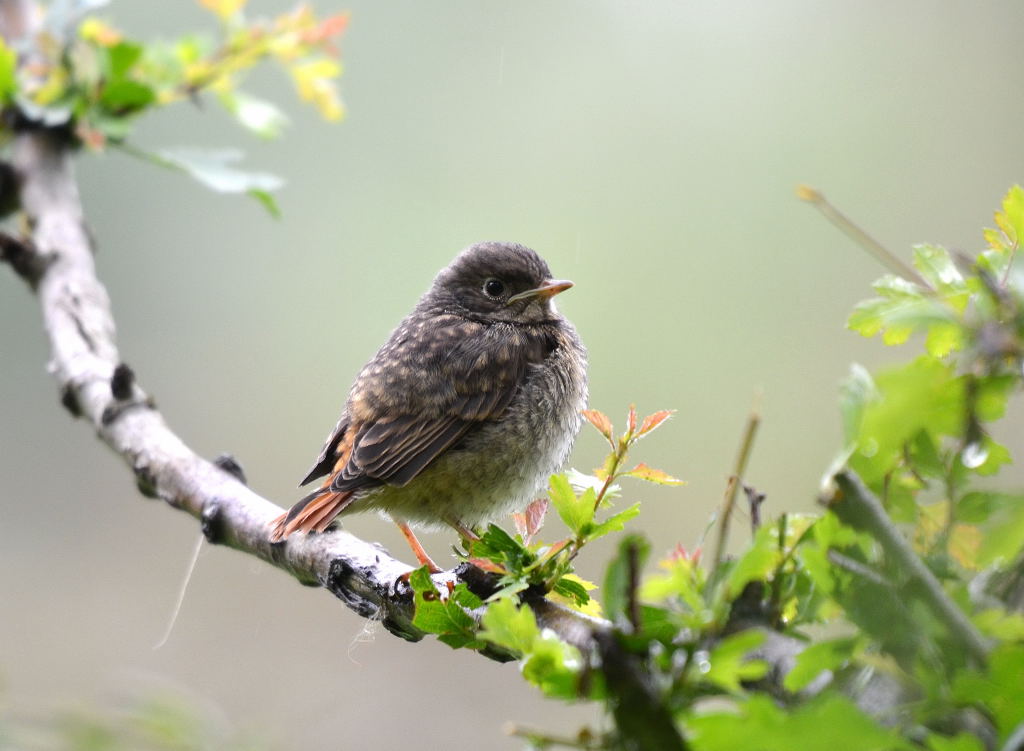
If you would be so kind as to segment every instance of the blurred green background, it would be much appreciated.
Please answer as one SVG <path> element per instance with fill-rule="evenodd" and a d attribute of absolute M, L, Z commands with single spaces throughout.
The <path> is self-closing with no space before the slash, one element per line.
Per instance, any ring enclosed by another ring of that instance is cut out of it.
<path fill-rule="evenodd" d="M 299 105 L 282 75 L 261 72 L 247 88 L 285 104 L 294 120 L 283 142 L 254 143 L 214 107 L 176 109 L 145 121 L 134 140 L 142 147 L 243 146 L 250 166 L 287 177 L 279 222 L 247 200 L 213 195 L 185 178 L 117 154 L 80 159 L 81 189 L 118 320 L 121 352 L 182 437 L 201 454 L 235 453 L 256 490 L 287 505 L 335 419 L 354 374 L 456 251 L 475 240 L 508 239 L 531 245 L 577 287 L 558 300 L 590 349 L 591 403 L 620 422 L 627 406 L 678 409 L 677 418 L 641 445 L 637 458 L 689 480 L 685 489 L 626 487 L 627 497 L 645 501 L 638 524 L 659 551 L 697 544 L 721 495 L 755 391 L 762 392 L 763 423 L 747 479 L 768 495 L 766 513 L 811 509 L 821 475 L 841 442 L 836 387 L 853 360 L 874 366 L 901 355 L 843 330 L 844 316 L 882 270 L 793 195 L 796 183 L 812 183 L 903 257 L 918 240 L 974 250 L 1004 190 L 1024 176 L 1023 5 L 1018 2 L 721 2 L 389 2 L 317 0 L 320 12 L 353 11 L 343 43 L 345 123 L 330 126 Z M 217 727 L 256 733 L 275 749 L 522 747 L 499 731 L 505 720 L 565 731 L 597 718 L 591 710 L 545 702 L 507 666 L 435 643 L 406 644 L 367 624 L 325 593 L 311 590 L 252 558 L 205 546 L 171 637 L 157 650 L 199 531 L 193 519 L 140 498 L 125 467 L 59 407 L 34 299 L 18 279 L 0 272 L 0 319 L 4 320 L 0 374 L 0 705 L 7 716 L 33 721 L 68 707 L 108 707 L 137 694 L 169 692 L 195 702 Z M 196 4 L 115 1 L 105 14 L 134 37 L 173 36 L 214 23 Z M 408 558 L 397 530 L 369 515 L 345 522 L 348 529 Z M 601 443 L 591 430 L 578 443 L 572 464 L 587 470 L 601 459 Z M 582 574 L 599 580 L 609 548 L 594 548 L 581 563 Z M 426 535 L 426 544 L 442 560 L 452 535 Z M 291 5 L 266 1 L 251 10 L 278 14 Z"/>

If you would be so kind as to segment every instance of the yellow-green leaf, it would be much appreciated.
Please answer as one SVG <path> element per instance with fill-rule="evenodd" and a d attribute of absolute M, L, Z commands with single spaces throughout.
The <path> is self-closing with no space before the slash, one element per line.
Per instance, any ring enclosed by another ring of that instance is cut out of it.
<path fill-rule="evenodd" d="M 685 481 L 679 479 L 672 476 L 661 470 L 650 467 L 644 463 L 641 463 L 623 475 L 632 477 L 653 483 L 663 485 L 677 486 L 686 485 Z"/>

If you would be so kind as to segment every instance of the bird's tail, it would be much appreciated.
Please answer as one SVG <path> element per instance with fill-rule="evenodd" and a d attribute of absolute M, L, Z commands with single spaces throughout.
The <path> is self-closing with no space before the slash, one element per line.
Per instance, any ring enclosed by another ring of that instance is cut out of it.
<path fill-rule="evenodd" d="M 344 509 L 351 502 L 354 491 L 330 491 L 329 486 L 320 488 L 300 500 L 288 511 L 272 521 L 270 540 L 276 542 L 285 539 L 294 532 L 323 532 Z"/>

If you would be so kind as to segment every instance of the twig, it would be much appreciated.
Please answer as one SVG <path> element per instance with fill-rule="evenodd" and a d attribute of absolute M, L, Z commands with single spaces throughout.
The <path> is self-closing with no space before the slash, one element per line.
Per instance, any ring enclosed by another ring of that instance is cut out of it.
<path fill-rule="evenodd" d="M 931 286 L 910 266 L 889 250 L 831 204 L 821 192 L 809 186 L 802 185 L 797 187 L 797 194 L 800 199 L 812 204 L 822 213 L 824 217 L 882 264 L 898 275 L 929 290 Z"/>
<path fill-rule="evenodd" d="M 733 474 L 729 478 L 724 496 L 722 509 L 718 523 L 718 528 L 715 548 L 711 563 L 711 571 L 708 578 L 713 578 L 715 572 L 720 564 L 723 557 L 727 541 L 729 525 L 738 489 L 742 481 L 752 450 L 753 443 L 761 418 L 758 406 L 759 398 L 756 398 L 754 406 L 749 414 L 745 429 L 738 453 Z"/>
<path fill-rule="evenodd" d="M 882 547 L 888 557 L 918 584 L 925 603 L 946 626 L 951 635 L 962 643 L 974 660 L 982 665 L 986 662 L 990 649 L 984 638 L 943 589 L 941 584 L 918 556 L 888 516 L 879 500 L 852 471 L 844 470 L 833 476 L 837 489 L 825 502 L 845 523 L 871 533 Z"/>

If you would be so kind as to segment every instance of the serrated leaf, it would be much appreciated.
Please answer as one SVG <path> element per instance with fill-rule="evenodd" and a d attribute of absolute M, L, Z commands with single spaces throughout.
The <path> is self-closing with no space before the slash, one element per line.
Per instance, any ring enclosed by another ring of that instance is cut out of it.
<path fill-rule="evenodd" d="M 727 592 L 732 597 L 738 596 L 749 581 L 763 581 L 768 579 L 770 574 L 776 567 L 781 554 L 778 548 L 778 544 L 773 535 L 774 528 L 770 526 L 762 526 L 758 530 L 750 547 L 740 555 L 731 569 L 728 577 Z"/>
<path fill-rule="evenodd" d="M 997 224 L 1006 237 L 1011 247 L 1017 247 L 1024 238 L 1024 189 L 1019 185 L 1014 185 L 1009 189 L 1002 202 L 1002 210 L 996 214 L 995 219 Z"/>
<path fill-rule="evenodd" d="M 657 428 L 674 414 L 675 410 L 660 410 L 644 418 L 637 433 L 638 437 L 648 434 Z"/>
<path fill-rule="evenodd" d="M 583 607 L 587 605 L 591 599 L 586 588 L 578 578 L 571 578 L 573 575 L 566 575 L 558 579 L 553 588 L 553 591 L 573 602 L 578 607 Z"/>
<path fill-rule="evenodd" d="M 693 739 L 693 746 L 704 751 L 855 751 L 912 751 L 919 747 L 902 738 L 896 729 L 882 727 L 846 698 L 831 693 L 789 710 L 777 705 L 774 699 L 766 694 L 758 694 L 722 711 L 712 711 L 687 717 L 686 725 Z"/>
<path fill-rule="evenodd" d="M 463 607 L 481 607 L 481 601 L 461 582 L 447 599 L 443 598 L 434 585 L 426 566 L 414 571 L 410 576 L 410 585 L 413 589 L 415 609 L 412 624 L 423 631 L 437 635 L 442 642 L 453 648 L 474 647 L 478 645 L 475 620 Z"/>
<path fill-rule="evenodd" d="M 560 602 L 582 613 L 595 617 L 601 617 L 603 612 L 599 601 L 595 598 L 590 596 L 589 592 L 597 588 L 595 584 L 570 573 L 561 577 L 559 582 L 548 596 L 556 602 Z M 572 591 L 565 595 L 559 587 L 562 582 L 567 582 L 567 587 Z M 585 600 L 580 596 L 581 590 L 586 596 Z"/>
<path fill-rule="evenodd" d="M 637 516 L 640 511 L 640 503 L 638 502 L 629 507 L 609 517 L 602 522 L 593 524 L 586 530 L 586 537 L 588 541 L 597 539 L 615 531 L 619 531 L 623 530 L 626 523 Z"/>
<path fill-rule="evenodd" d="M 624 476 L 632 477 L 656 484 L 672 486 L 681 486 L 686 484 L 684 481 L 674 477 L 661 470 L 652 468 L 644 463 L 640 463 L 630 471 L 623 473 Z"/>
<path fill-rule="evenodd" d="M 761 659 L 748 659 L 748 653 L 763 643 L 765 638 L 764 632 L 748 629 L 725 638 L 712 649 L 708 656 L 708 667 L 702 678 L 730 692 L 739 692 L 743 681 L 759 679 L 767 673 L 768 664 Z"/>
<path fill-rule="evenodd" d="M 949 310 L 936 300 L 924 296 L 920 293 L 915 295 L 897 296 L 871 299 L 857 304 L 847 320 L 847 327 L 869 338 L 881 333 L 885 344 L 891 346 L 904 343 L 913 332 L 926 330 L 931 326 L 937 324 L 947 325 L 956 323 Z"/>
<path fill-rule="evenodd" d="M 537 686 L 548 696 L 566 699 L 579 698 L 579 677 L 584 664 L 578 649 L 560 640 L 552 634 L 546 633 L 535 640 L 530 655 L 522 662 L 522 673 L 525 679 Z"/>
<path fill-rule="evenodd" d="M 960 434 L 964 409 L 964 380 L 956 375 L 952 365 L 924 355 L 904 366 L 881 372 L 874 378 L 880 397 L 864 406 L 855 441 L 856 451 L 851 458 L 851 464 L 869 485 L 890 471 L 902 457 L 905 444 L 921 431 L 926 431 L 936 445 L 943 436 L 954 436 Z"/>
<path fill-rule="evenodd" d="M 521 512 L 512 513 L 513 521 L 517 531 L 525 541 L 529 541 L 542 527 L 547 511 L 550 506 L 550 499 L 543 497 L 534 500 Z"/>
<path fill-rule="evenodd" d="M 932 356 L 938 358 L 944 357 L 954 351 L 961 350 L 965 343 L 965 331 L 958 323 L 933 323 L 929 328 L 926 338 L 925 344 L 927 352 Z"/>
<path fill-rule="evenodd" d="M 938 246 L 923 244 L 914 247 L 913 254 L 913 264 L 923 277 L 934 289 L 947 291 L 955 289 L 963 289 L 965 284 L 963 276 L 955 265 L 947 250 Z"/>
<path fill-rule="evenodd" d="M 565 475 L 552 475 L 549 484 L 549 497 L 560 517 L 570 530 L 578 535 L 593 519 L 596 494 L 593 490 L 588 488 L 584 493 L 577 497 Z"/>
<path fill-rule="evenodd" d="M 613 449 L 615 448 L 613 436 L 613 427 L 609 418 L 603 413 L 595 409 L 582 410 L 583 417 L 605 437 L 609 442 Z"/>
<path fill-rule="evenodd" d="M 470 551 L 472 555 L 490 559 L 499 563 L 529 553 L 521 544 L 500 527 L 492 523 L 487 528 L 478 540 L 472 541 Z"/>
<path fill-rule="evenodd" d="M 539 631 L 534 614 L 528 607 L 519 607 L 512 598 L 502 598 L 491 603 L 487 608 L 481 620 L 482 629 L 479 633 L 479 637 L 484 640 L 523 654 L 529 653 L 535 640 L 539 637 Z"/>
<path fill-rule="evenodd" d="M 797 655 L 794 666 L 784 678 L 783 685 L 786 690 L 794 693 L 802 690 L 812 683 L 823 671 L 834 671 L 848 662 L 856 651 L 860 642 L 858 638 L 850 637 L 819 642 L 811 645 Z"/>

